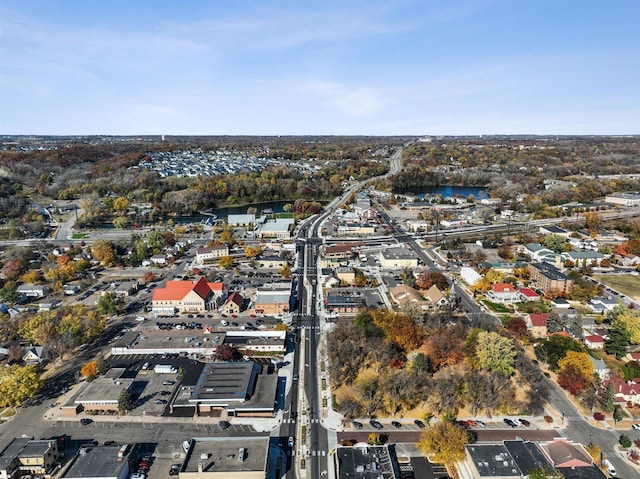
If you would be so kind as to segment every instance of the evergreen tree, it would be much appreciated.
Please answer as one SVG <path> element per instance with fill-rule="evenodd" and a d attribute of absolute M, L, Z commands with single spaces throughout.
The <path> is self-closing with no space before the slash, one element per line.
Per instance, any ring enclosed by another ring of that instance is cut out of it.
<path fill-rule="evenodd" d="M 564 331 L 567 324 L 568 320 L 567 316 L 565 315 L 560 316 L 557 312 L 553 311 L 549 315 L 547 322 L 547 330 L 548 334 L 551 334 Z"/>
<path fill-rule="evenodd" d="M 614 392 L 612 383 L 609 383 L 605 389 L 601 393 L 599 401 L 602 409 L 606 412 L 611 412 L 614 408 L 615 393 Z"/>
<path fill-rule="evenodd" d="M 118 409 L 120 413 L 126 412 L 126 411 L 130 410 L 133 405 L 133 400 L 131 394 L 127 390 L 123 390 L 120 395 L 118 401 Z"/>
<path fill-rule="evenodd" d="M 567 331 L 572 337 L 583 340 L 584 335 L 583 330 L 582 319 L 582 315 L 577 315 L 567 320 Z"/>
<path fill-rule="evenodd" d="M 613 418 L 616 423 L 621 421 L 623 418 L 624 417 L 622 409 L 620 405 L 616 405 L 614 408 L 613 414 Z"/>
<path fill-rule="evenodd" d="M 630 335 L 625 326 L 621 321 L 615 320 L 611 326 L 608 337 L 605 341 L 605 345 L 604 348 L 606 353 L 613 355 L 618 359 L 620 359 L 628 353 L 630 344 Z"/>

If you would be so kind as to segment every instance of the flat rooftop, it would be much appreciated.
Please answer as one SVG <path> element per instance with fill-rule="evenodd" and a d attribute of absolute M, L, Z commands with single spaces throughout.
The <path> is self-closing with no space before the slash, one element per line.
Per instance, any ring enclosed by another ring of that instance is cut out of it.
<path fill-rule="evenodd" d="M 79 393 L 75 399 L 75 404 L 81 404 L 88 405 L 93 404 L 118 403 L 121 392 L 129 388 L 133 382 L 133 379 L 119 377 L 125 372 L 125 368 L 113 368 L 109 371 L 109 375 L 98 377 L 86 385 L 83 391 Z"/>
<path fill-rule="evenodd" d="M 396 479 L 395 454 L 386 446 L 371 446 L 362 444 L 352 447 L 338 447 L 336 453 L 338 464 L 338 479 Z"/>
<path fill-rule="evenodd" d="M 194 438 L 191 442 L 191 447 L 184 461 L 181 472 L 191 473 L 198 472 L 198 464 L 202 464 L 202 472 L 235 472 L 266 471 L 266 459 L 268 455 L 269 437 L 252 438 L 244 437 L 226 437 L 224 438 Z M 243 449 L 242 460 L 239 459 L 240 449 Z"/>
<path fill-rule="evenodd" d="M 521 473 L 513 459 L 504 445 L 480 444 L 466 445 L 467 452 L 471 458 L 480 477 L 496 477 L 494 476 L 521 478 Z"/>
<path fill-rule="evenodd" d="M 118 455 L 121 445 L 114 445 L 112 446 L 95 446 L 85 449 L 86 453 L 77 455 L 71 466 L 62 477 L 66 479 L 73 479 L 77 478 L 82 479 L 98 478 L 111 477 L 109 478 L 119 477 L 123 468 L 127 463 L 127 461 L 118 461 Z M 129 453 L 131 455 L 131 447 Z"/>

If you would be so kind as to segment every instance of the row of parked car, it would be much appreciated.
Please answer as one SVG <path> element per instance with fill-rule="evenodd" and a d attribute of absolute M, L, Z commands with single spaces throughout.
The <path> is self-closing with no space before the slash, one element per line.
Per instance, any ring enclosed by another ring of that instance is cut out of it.
<path fill-rule="evenodd" d="M 466 420 L 456 420 L 454 423 L 466 429 L 473 428 L 485 428 L 486 425 L 483 421 L 475 419 L 468 419 Z M 518 427 L 528 427 L 532 425 L 528 420 L 520 418 L 521 419 L 515 419 L 505 418 L 503 422 L 513 428 Z M 379 430 L 385 428 L 378 420 L 373 419 L 369 421 L 370 426 Z M 352 425 L 357 429 L 363 429 L 364 426 L 361 422 L 353 420 Z M 413 423 L 420 428 L 425 428 L 425 423 L 417 418 Z M 397 421 L 392 421 L 391 425 L 398 429 L 402 428 L 402 424 Z"/>

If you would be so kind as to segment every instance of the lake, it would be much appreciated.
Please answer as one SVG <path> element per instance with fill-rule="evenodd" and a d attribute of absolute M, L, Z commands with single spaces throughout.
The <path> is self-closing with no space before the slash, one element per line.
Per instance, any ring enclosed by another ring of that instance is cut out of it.
<path fill-rule="evenodd" d="M 489 199 L 488 189 L 483 187 L 467 187 L 461 186 L 441 185 L 439 186 L 429 186 L 420 188 L 420 191 L 411 193 L 416 194 L 418 198 L 423 198 L 427 196 L 433 196 L 442 195 L 443 198 L 448 198 L 454 196 L 465 197 L 465 198 L 471 195 L 476 199 Z"/>

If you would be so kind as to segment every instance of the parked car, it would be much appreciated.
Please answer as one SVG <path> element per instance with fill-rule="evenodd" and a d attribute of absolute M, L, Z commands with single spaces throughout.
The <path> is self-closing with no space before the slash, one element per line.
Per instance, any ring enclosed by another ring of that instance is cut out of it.
<path fill-rule="evenodd" d="M 181 467 L 181 465 L 177 464 L 172 464 L 169 471 L 169 475 L 178 475 L 180 471 Z"/>
<path fill-rule="evenodd" d="M 474 421 L 476 422 L 477 426 L 481 427 L 482 428 L 486 427 L 486 425 L 483 421 L 479 420 Z"/>
<path fill-rule="evenodd" d="M 414 421 L 415 425 L 419 427 L 420 428 L 424 428 L 425 426 L 424 422 L 418 419 L 417 419 L 415 420 Z"/>
<path fill-rule="evenodd" d="M 357 421 L 352 421 L 353 426 L 357 429 L 363 429 L 363 424 Z"/>
<path fill-rule="evenodd" d="M 291 435 L 288 439 L 288 445 L 291 449 L 294 445 L 294 441 L 295 442 L 293 437 Z"/>
<path fill-rule="evenodd" d="M 370 419 L 370 424 L 373 428 L 378 429 L 378 430 L 383 429 L 383 425 L 381 423 L 374 419 L 372 419 L 371 421 Z"/>
<path fill-rule="evenodd" d="M 634 424 L 633 423 L 632 428 L 636 430 L 640 430 L 640 424 Z"/>
<path fill-rule="evenodd" d="M 520 418 L 519 421 L 524 427 L 529 427 L 531 424 L 528 420 Z"/>
<path fill-rule="evenodd" d="M 391 423 L 393 427 L 397 428 L 401 428 L 402 426 L 402 424 L 400 422 L 396 421 L 392 421 Z"/>
<path fill-rule="evenodd" d="M 80 421 L 81 424 L 84 425 L 88 425 L 92 423 L 93 421 L 92 419 L 86 418 L 82 418 Z"/>
<path fill-rule="evenodd" d="M 230 427 L 230 423 L 228 421 L 222 420 L 218 422 L 219 427 L 222 429 L 226 429 Z"/>
<path fill-rule="evenodd" d="M 508 418 L 505 418 L 503 419 L 504 423 L 513 428 L 517 427 L 517 426 L 512 420 Z"/>

